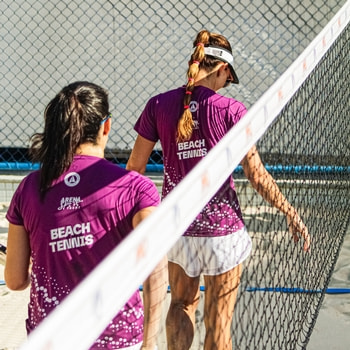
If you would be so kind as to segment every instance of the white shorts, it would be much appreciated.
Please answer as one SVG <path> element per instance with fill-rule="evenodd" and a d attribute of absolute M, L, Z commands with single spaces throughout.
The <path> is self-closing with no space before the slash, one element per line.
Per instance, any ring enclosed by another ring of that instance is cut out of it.
<path fill-rule="evenodd" d="M 182 236 L 175 244 L 168 253 L 168 260 L 181 266 L 189 277 L 196 277 L 201 274 L 208 275 L 218 275 L 230 270 L 245 260 L 250 254 L 252 247 L 252 242 L 245 227 L 240 230 L 229 235 L 214 237 L 204 237 Z"/>

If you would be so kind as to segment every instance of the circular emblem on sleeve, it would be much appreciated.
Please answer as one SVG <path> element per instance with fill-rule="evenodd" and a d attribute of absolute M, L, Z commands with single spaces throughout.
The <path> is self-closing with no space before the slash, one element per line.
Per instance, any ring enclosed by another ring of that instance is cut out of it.
<path fill-rule="evenodd" d="M 80 181 L 80 175 L 78 173 L 74 172 L 70 172 L 64 177 L 64 181 L 67 186 L 72 187 L 77 186 Z"/>
<path fill-rule="evenodd" d="M 197 111 L 198 109 L 198 102 L 196 101 L 191 101 L 189 104 L 189 108 L 192 113 Z"/>

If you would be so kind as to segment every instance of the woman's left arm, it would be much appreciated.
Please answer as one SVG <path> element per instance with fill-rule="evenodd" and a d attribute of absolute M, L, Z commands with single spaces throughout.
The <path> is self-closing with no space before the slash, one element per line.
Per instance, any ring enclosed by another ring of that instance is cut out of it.
<path fill-rule="evenodd" d="M 10 223 L 9 226 L 7 246 L 7 250 L 4 274 L 6 284 L 10 290 L 23 290 L 30 284 L 30 255 L 31 254 L 28 234 L 24 227 L 25 226 L 15 225 Z"/>
<path fill-rule="evenodd" d="M 268 202 L 273 206 L 278 209 L 286 215 L 289 229 L 293 236 L 294 241 L 297 242 L 299 239 L 298 231 L 304 239 L 304 244 L 303 248 L 305 252 L 310 250 L 310 237 L 307 228 L 299 216 L 296 210 L 288 201 L 282 193 L 272 176 L 267 171 L 262 162 L 255 146 L 253 146 L 244 158 L 241 163 L 245 174 L 255 190 Z"/>

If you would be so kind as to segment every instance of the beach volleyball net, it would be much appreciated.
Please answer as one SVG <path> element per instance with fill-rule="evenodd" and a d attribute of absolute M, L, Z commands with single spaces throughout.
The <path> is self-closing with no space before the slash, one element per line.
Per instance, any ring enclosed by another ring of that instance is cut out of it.
<path fill-rule="evenodd" d="M 142 283 L 160 260 L 164 256 L 229 176 L 233 174 L 245 222 L 253 243 L 252 253 L 244 263 L 243 272 L 232 324 L 232 348 L 237 349 L 305 349 L 311 334 L 350 220 L 349 176 L 350 172 L 349 121 L 350 110 L 349 61 L 349 28 L 350 4 L 349 0 L 290 67 L 252 107 L 247 114 L 166 198 L 153 214 L 143 222 L 98 266 L 30 336 L 21 349 L 87 349 L 129 297 Z M 239 163 L 247 152 L 256 143 L 268 171 L 272 174 L 283 193 L 296 209 L 308 227 L 312 242 L 311 253 L 302 252 L 302 240 L 295 245 L 289 233 L 285 217 L 257 195 L 243 175 Z M 204 336 L 203 311 L 200 306 L 197 310 L 194 349 L 202 349 Z M 167 346 L 159 340 L 159 350 Z M 165 326 L 160 320 L 162 334 Z"/>

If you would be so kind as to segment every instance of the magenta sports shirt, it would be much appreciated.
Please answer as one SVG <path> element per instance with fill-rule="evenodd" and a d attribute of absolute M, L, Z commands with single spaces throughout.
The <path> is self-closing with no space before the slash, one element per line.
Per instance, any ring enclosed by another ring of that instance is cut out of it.
<path fill-rule="evenodd" d="M 223 137 L 246 113 L 246 108 L 242 103 L 232 98 L 225 97 L 206 87 L 198 86 L 194 89 L 189 107 L 192 113 L 194 125 L 193 133 L 191 139 L 185 142 L 176 142 L 177 123 L 183 111 L 183 101 L 186 89 L 182 87 L 155 96 L 150 99 L 135 125 L 135 129 L 139 135 L 153 142 L 160 140 L 163 152 L 164 172 L 164 180 L 162 192 L 164 198 L 186 175 Z M 232 177 L 230 177 L 206 206 L 184 234 L 188 236 L 220 236 L 230 234 L 243 228 L 244 224 Z"/>
<path fill-rule="evenodd" d="M 39 198 L 39 170 L 29 174 L 20 184 L 13 197 L 7 213 L 7 218 L 10 223 L 24 226 L 29 236 L 31 250 L 32 266 L 30 300 L 28 308 L 27 330 L 28 334 L 71 292 L 88 273 L 132 231 L 132 218 L 141 209 L 159 204 L 159 193 L 151 180 L 136 173 L 127 171 L 103 159 L 90 156 L 76 156 L 70 168 L 53 183 L 42 202 Z M 141 343 L 143 335 L 143 305 L 139 292 L 137 290 L 118 314 L 110 323 L 91 349 L 118 349 Z"/>

